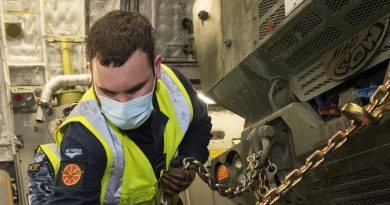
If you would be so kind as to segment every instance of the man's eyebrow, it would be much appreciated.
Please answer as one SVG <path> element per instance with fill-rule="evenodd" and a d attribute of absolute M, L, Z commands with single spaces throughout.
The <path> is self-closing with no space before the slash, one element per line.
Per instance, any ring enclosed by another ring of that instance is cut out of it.
<path fill-rule="evenodd" d="M 139 83 L 135 86 L 132 88 L 127 90 L 126 93 L 128 94 L 132 94 L 143 88 L 148 81 L 149 80 L 145 80 L 145 81 Z"/>
<path fill-rule="evenodd" d="M 114 94 L 117 93 L 108 89 L 97 86 L 99 89 L 106 93 Z"/>
<path fill-rule="evenodd" d="M 139 83 L 132 88 L 129 89 L 125 92 L 129 94 L 130 94 L 134 93 L 143 88 L 148 81 L 149 80 L 145 80 L 145 81 Z M 117 92 L 109 90 L 110 89 L 103 88 L 98 86 L 99 89 L 108 94 L 116 94 Z"/>

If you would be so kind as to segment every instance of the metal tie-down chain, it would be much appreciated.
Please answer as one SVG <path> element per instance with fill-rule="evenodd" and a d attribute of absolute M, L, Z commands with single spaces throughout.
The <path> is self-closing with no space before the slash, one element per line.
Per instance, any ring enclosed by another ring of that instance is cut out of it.
<path fill-rule="evenodd" d="M 264 172 L 263 168 L 264 164 L 259 163 L 262 156 L 262 151 L 260 151 L 247 157 L 248 166 L 246 172 L 246 179 L 243 186 L 237 186 L 234 188 L 219 183 L 213 179 L 201 162 L 198 161 L 191 157 L 187 158 L 184 158 L 182 169 L 191 169 L 196 171 L 201 179 L 214 191 L 218 191 L 220 195 L 232 198 L 240 195 L 245 192 L 250 192 L 256 197 L 258 201 L 255 205 L 265 205 L 274 204 L 282 195 L 286 190 L 296 185 L 302 180 L 303 176 L 309 169 L 313 169 L 319 166 L 324 160 L 328 153 L 341 147 L 352 133 L 362 127 L 370 125 L 381 118 L 383 113 L 390 110 L 390 106 L 384 104 L 389 96 L 390 88 L 390 77 L 384 84 L 380 86 L 370 98 L 369 104 L 364 108 L 351 103 L 345 105 L 343 108 L 348 105 L 352 106 L 354 110 L 349 113 L 343 113 L 348 117 L 353 119 L 350 122 L 350 126 L 338 132 L 329 139 L 327 145 L 322 148 L 315 151 L 305 160 L 305 164 L 300 167 L 293 170 L 283 178 L 279 186 L 268 189 L 264 183 L 265 179 L 263 176 Z M 161 202 L 164 205 L 169 205 L 162 193 Z M 259 180 L 259 187 L 254 186 L 258 178 Z M 271 162 L 268 163 L 272 166 Z"/>
<path fill-rule="evenodd" d="M 389 78 L 383 85 L 379 86 L 375 92 L 370 98 L 369 104 L 363 109 L 358 113 L 353 113 L 347 117 L 351 117 L 356 118 L 350 121 L 350 126 L 343 130 L 339 131 L 329 139 L 327 145 L 322 148 L 315 151 L 305 160 L 305 164 L 298 168 L 293 170 L 284 178 L 279 186 L 271 189 L 265 194 L 263 198 L 256 203 L 256 205 L 264 205 L 273 204 L 281 197 L 283 192 L 287 189 L 292 187 L 299 183 L 302 179 L 303 175 L 310 169 L 316 168 L 318 166 L 324 161 L 326 155 L 330 152 L 342 146 L 346 142 L 348 138 L 353 132 L 362 127 L 372 124 L 372 119 L 379 120 L 382 116 L 382 115 L 386 110 L 381 108 L 384 104 L 389 96 L 390 84 Z M 374 112 L 376 116 L 371 116 Z M 378 108 L 379 112 L 375 112 Z"/>
<path fill-rule="evenodd" d="M 237 186 L 234 188 L 227 186 L 217 182 L 208 172 L 201 162 L 198 161 L 193 158 L 185 158 L 183 161 L 183 169 L 192 169 L 196 171 L 201 179 L 206 183 L 207 183 L 210 188 L 215 191 L 218 191 L 221 196 L 231 197 L 230 198 L 238 196 L 245 192 L 252 192 L 254 188 L 253 186 L 257 179 L 259 175 L 259 170 L 262 165 L 260 164 L 260 160 L 262 153 L 260 150 L 258 153 L 252 155 L 247 158 L 248 164 L 249 164 L 246 171 L 246 179 L 242 186 Z"/>
<path fill-rule="evenodd" d="M 255 184 L 256 180 L 259 176 L 260 172 L 259 171 L 262 166 L 264 166 L 260 163 L 260 159 L 262 156 L 262 150 L 252 155 L 247 158 L 248 166 L 246 172 L 246 179 L 243 186 L 237 186 L 234 188 L 219 183 L 214 179 L 203 165 L 202 163 L 191 157 L 183 158 L 183 165 L 180 169 L 187 169 L 187 170 L 191 169 L 196 171 L 201 179 L 214 191 L 218 191 L 221 196 L 232 198 L 240 195 L 245 192 L 249 192 L 254 193 L 256 189 L 253 185 Z M 169 204 L 162 191 L 160 199 L 161 204 L 165 205 L 169 205 Z M 259 197 L 256 198 L 259 199 Z"/>

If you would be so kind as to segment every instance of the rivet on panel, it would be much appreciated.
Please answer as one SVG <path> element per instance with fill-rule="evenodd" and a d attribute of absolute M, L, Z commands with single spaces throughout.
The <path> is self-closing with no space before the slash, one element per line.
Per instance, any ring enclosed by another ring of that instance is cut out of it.
<path fill-rule="evenodd" d="M 232 45 L 232 40 L 225 40 L 224 43 L 227 48 L 230 48 Z"/>
<path fill-rule="evenodd" d="M 203 21 L 202 22 L 207 20 L 209 17 L 209 15 L 207 11 L 203 10 L 199 12 L 198 15 L 199 19 Z"/>

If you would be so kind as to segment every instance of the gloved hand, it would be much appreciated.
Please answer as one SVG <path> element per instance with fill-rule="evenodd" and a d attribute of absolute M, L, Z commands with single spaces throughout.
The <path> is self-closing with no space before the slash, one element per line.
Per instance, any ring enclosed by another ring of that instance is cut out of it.
<path fill-rule="evenodd" d="M 165 195 L 169 195 L 171 196 L 179 193 L 187 189 L 191 184 L 195 178 L 196 174 L 197 173 L 193 170 L 185 170 L 176 168 L 172 168 L 165 172 L 161 178 L 161 181 L 163 189 L 163 191 Z"/>

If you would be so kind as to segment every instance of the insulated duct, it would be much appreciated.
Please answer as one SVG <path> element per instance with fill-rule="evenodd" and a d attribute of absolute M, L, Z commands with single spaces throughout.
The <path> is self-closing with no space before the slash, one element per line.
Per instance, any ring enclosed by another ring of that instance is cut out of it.
<path fill-rule="evenodd" d="M 91 76 L 88 74 L 82 74 L 80 75 L 63 75 L 54 77 L 48 81 L 48 82 L 43 89 L 38 108 L 37 113 L 36 121 L 39 122 L 44 122 L 44 111 L 49 113 L 50 107 L 50 103 L 54 92 L 58 90 L 60 88 L 72 86 L 86 86 L 91 85 Z"/>

